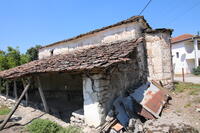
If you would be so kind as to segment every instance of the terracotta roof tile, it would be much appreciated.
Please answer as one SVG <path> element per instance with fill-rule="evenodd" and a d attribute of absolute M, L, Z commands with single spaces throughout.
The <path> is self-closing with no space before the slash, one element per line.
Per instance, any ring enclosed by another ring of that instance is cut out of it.
<path fill-rule="evenodd" d="M 193 37 L 194 37 L 194 35 L 188 34 L 185 34 L 178 36 L 171 39 L 171 43 L 175 43 L 189 39 Z"/>
<path fill-rule="evenodd" d="M 142 42 L 144 38 L 139 38 L 138 40 L 134 40 L 128 41 L 118 42 L 110 44 L 104 44 L 85 49 L 80 50 L 76 50 L 67 54 L 63 55 L 57 55 L 49 57 L 44 59 L 33 61 L 29 63 L 8 70 L 2 71 L 0 73 L 0 77 L 3 78 L 15 78 L 36 73 L 55 72 L 81 72 L 87 70 L 101 70 L 107 68 L 107 67 L 116 63 L 123 62 L 130 60 L 129 56 L 134 50 L 138 43 Z"/>

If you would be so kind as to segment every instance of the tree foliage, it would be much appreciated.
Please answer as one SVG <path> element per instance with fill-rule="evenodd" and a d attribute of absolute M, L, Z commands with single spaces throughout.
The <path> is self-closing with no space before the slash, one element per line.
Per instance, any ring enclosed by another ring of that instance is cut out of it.
<path fill-rule="evenodd" d="M 37 60 L 38 58 L 38 49 L 42 47 L 39 45 L 34 46 L 36 47 L 30 47 L 32 48 L 28 49 L 26 53 L 29 57 L 29 61 Z"/>
<path fill-rule="evenodd" d="M 6 55 L 7 61 L 8 64 L 7 64 L 9 68 L 12 68 L 20 65 L 20 55 L 21 57 L 20 52 L 18 48 L 19 47 L 15 48 L 9 47 L 8 46 Z"/>
<path fill-rule="evenodd" d="M 7 60 L 6 55 L 4 51 L 0 51 L 0 71 L 5 70 L 9 68 L 7 64 L 8 61 Z"/>
<path fill-rule="evenodd" d="M 20 53 L 19 48 L 14 48 L 9 46 L 6 51 L 4 51 L 0 50 L 0 71 L 15 67 L 29 62 L 35 60 L 39 59 L 38 58 L 38 49 L 42 46 L 38 45 L 34 46 L 36 47 L 31 47 L 30 50 L 29 48 L 25 54 Z"/>

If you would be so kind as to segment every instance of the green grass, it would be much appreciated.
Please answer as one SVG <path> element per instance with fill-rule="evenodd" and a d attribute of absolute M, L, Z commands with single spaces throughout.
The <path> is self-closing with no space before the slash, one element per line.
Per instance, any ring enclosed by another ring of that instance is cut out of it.
<path fill-rule="evenodd" d="M 5 115 L 10 114 L 8 113 L 12 110 L 10 109 L 6 106 L 4 105 L 0 105 L 0 115 Z"/>
<path fill-rule="evenodd" d="M 81 129 L 77 127 L 71 126 L 67 127 L 69 128 L 64 128 L 60 126 L 54 122 L 50 121 L 51 120 L 41 119 L 37 119 L 35 120 L 30 124 L 26 127 L 29 132 L 32 133 L 81 133 Z"/>
<path fill-rule="evenodd" d="M 189 91 L 189 94 L 192 95 L 196 95 L 200 94 L 200 84 L 186 83 L 180 82 L 176 82 L 175 85 L 175 92 L 179 93 L 187 91 Z"/>

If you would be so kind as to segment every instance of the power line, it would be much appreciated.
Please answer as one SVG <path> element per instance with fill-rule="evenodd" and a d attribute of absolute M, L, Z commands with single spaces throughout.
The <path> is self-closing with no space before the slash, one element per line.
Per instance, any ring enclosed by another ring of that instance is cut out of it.
<path fill-rule="evenodd" d="M 139 14 L 140 15 L 141 15 L 151 2 L 153 0 L 149 0 L 149 1 L 141 11 Z"/>

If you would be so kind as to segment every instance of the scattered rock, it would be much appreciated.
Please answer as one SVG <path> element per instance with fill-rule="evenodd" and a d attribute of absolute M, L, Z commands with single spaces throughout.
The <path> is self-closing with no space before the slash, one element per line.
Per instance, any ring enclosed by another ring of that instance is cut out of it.
<path fill-rule="evenodd" d="M 163 116 L 158 119 L 154 120 L 149 120 L 146 122 L 145 123 L 143 127 L 144 128 L 144 132 L 147 133 L 164 133 L 162 132 L 167 133 L 198 133 L 198 131 L 194 128 L 191 126 L 181 118 L 181 117 L 174 113 L 170 113 L 168 114 Z"/>
<path fill-rule="evenodd" d="M 200 108 L 196 108 L 196 111 L 199 112 L 200 112 Z"/>
<path fill-rule="evenodd" d="M 111 110 L 107 113 L 109 114 L 106 116 L 106 121 L 109 122 L 113 120 L 114 120 L 114 112 L 115 111 Z"/>

